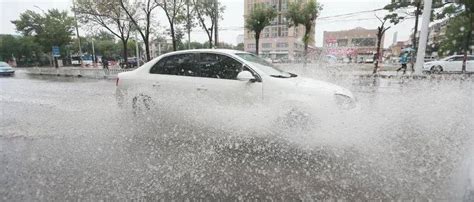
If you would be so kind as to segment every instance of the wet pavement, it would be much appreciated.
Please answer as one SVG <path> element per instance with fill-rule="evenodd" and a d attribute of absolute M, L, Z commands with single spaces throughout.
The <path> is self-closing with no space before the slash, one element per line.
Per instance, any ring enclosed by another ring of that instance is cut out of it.
<path fill-rule="evenodd" d="M 0 77 L 0 201 L 52 200 L 177 199 L 208 199 L 237 200 L 252 199 L 275 200 L 346 199 L 426 199 L 450 201 L 473 201 L 474 157 L 474 81 L 448 80 L 435 81 L 392 79 L 345 79 L 320 72 L 302 70 L 298 73 L 333 82 L 350 89 L 357 95 L 361 110 L 341 118 L 324 129 L 291 134 L 266 128 L 259 128 L 258 121 L 243 134 L 217 126 L 210 122 L 204 124 L 156 117 L 136 118 L 128 111 L 118 109 L 114 96 L 115 81 L 77 78 L 28 76 L 20 71 L 15 77 Z"/>

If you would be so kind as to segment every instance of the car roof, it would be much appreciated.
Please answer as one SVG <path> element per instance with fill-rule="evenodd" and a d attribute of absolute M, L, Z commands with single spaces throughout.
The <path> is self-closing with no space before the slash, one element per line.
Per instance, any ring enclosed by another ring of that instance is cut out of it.
<path fill-rule="evenodd" d="M 193 49 L 189 50 L 184 50 L 176 51 L 165 54 L 166 55 L 178 54 L 187 53 L 211 53 L 223 53 L 230 54 L 245 53 L 249 53 L 244 51 L 229 49 Z"/>

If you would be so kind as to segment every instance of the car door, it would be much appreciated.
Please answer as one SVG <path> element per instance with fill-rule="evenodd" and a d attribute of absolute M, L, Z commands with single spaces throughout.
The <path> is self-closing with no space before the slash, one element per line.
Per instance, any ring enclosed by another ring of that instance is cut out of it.
<path fill-rule="evenodd" d="M 174 107 L 184 106 L 188 100 L 193 99 L 193 95 L 195 95 L 196 79 L 198 75 L 197 69 L 195 65 L 195 53 L 183 53 L 181 54 L 176 54 L 165 57 L 161 59 L 150 69 L 150 73 L 148 76 L 148 85 L 153 89 L 153 99 L 160 103 L 161 106 Z"/>
<path fill-rule="evenodd" d="M 456 56 L 451 58 L 446 61 L 446 65 L 444 66 L 443 67 L 443 71 L 461 71 L 462 69 L 462 64 L 463 58 L 460 56 Z"/>
<path fill-rule="evenodd" d="M 468 56 L 466 63 L 467 63 L 466 66 L 466 71 L 469 72 L 474 72 L 474 56 Z"/>
<path fill-rule="evenodd" d="M 254 81 L 256 82 L 237 80 L 237 74 L 244 70 L 249 70 L 239 61 L 227 55 L 214 53 L 199 53 L 197 65 L 199 67 L 200 77 L 196 87 L 196 89 L 199 93 L 200 98 L 207 102 L 222 106 L 249 105 L 260 103 L 262 100 L 262 82 Z"/>

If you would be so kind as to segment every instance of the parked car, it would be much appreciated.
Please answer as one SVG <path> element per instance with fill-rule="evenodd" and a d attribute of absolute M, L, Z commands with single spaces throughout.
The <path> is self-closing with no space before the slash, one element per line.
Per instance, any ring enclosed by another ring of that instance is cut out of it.
<path fill-rule="evenodd" d="M 464 56 L 462 55 L 454 55 L 442 59 L 440 60 L 428 62 L 424 63 L 423 67 L 423 71 L 426 72 L 436 73 L 445 72 L 458 72 L 462 71 L 462 66 L 464 58 Z M 466 67 L 466 71 L 469 72 L 474 72 L 474 57 L 473 55 L 469 55 L 467 56 Z"/>
<path fill-rule="evenodd" d="M 152 106 L 161 105 L 159 100 L 167 99 L 173 102 L 183 100 L 195 102 L 202 101 L 208 109 L 217 107 L 210 103 L 222 106 L 233 106 L 241 104 L 245 106 L 249 103 L 277 106 L 275 111 L 288 112 L 296 111 L 305 113 L 307 108 L 311 110 L 324 109 L 346 110 L 354 108 L 356 104 L 353 94 L 348 90 L 339 86 L 322 81 L 301 77 L 295 74 L 283 71 L 278 69 L 263 59 L 251 53 L 236 50 L 216 49 L 197 49 L 169 53 L 156 58 L 132 71 L 120 73 L 117 79 L 116 93 L 118 104 L 123 107 L 128 107 L 137 112 L 148 111 Z M 182 113 L 177 110 L 172 110 L 178 113 Z"/>
<path fill-rule="evenodd" d="M 9 64 L 5 62 L 0 61 L 0 75 L 9 76 L 15 75 L 14 74 L 15 72 Z"/>

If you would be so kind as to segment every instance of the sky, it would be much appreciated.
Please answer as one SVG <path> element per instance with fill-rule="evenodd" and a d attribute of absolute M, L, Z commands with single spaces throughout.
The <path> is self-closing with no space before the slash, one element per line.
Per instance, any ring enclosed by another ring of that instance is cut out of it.
<path fill-rule="evenodd" d="M 383 16 L 385 11 L 371 12 L 348 16 L 322 19 L 326 17 L 362 11 L 367 11 L 381 8 L 390 2 L 390 0 L 319 0 L 318 2 L 323 5 L 323 9 L 320 15 L 321 19 L 316 21 L 316 46 L 322 46 L 323 31 L 334 31 L 351 29 L 357 27 L 361 27 L 371 29 L 375 29 L 380 23 L 374 15 Z M 19 34 L 15 28 L 11 21 L 19 18 L 20 13 L 29 10 L 40 12 L 55 8 L 62 10 L 70 10 L 72 6 L 72 0 L 0 0 L 0 34 Z M 244 0 L 219 0 L 225 7 L 223 19 L 218 25 L 223 29 L 219 33 L 219 40 L 229 43 L 236 44 L 238 35 L 243 33 L 244 19 L 243 14 L 244 4 Z M 409 19 L 393 27 L 387 31 L 385 36 L 384 47 L 387 47 L 392 44 L 394 32 L 397 32 L 397 40 L 400 41 L 408 39 L 414 24 L 414 19 Z M 207 35 L 199 27 L 195 27 L 191 35 L 191 41 L 196 41 L 203 42 L 207 40 Z M 156 13 L 160 28 L 166 27 L 167 23 L 166 19 L 162 10 L 158 9 Z M 83 27 L 81 35 L 85 35 L 89 30 Z"/>

